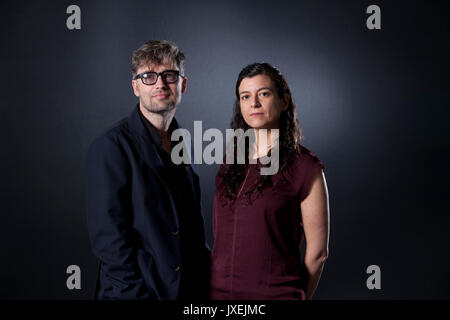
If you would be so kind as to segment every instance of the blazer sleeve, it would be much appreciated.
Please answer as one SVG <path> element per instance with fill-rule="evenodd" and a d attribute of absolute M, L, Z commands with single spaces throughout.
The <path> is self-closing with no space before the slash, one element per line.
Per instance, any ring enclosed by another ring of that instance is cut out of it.
<path fill-rule="evenodd" d="M 195 175 L 193 176 L 195 183 L 194 181 L 194 185 L 195 191 L 197 196 L 200 209 L 200 212 L 202 216 L 202 221 L 204 222 L 205 217 L 201 203 L 201 194 L 200 181 L 199 179 L 197 165 L 196 167 L 195 163 L 191 163 L 190 165 Z M 204 249 L 209 259 L 211 254 L 211 249 L 206 239 L 205 240 L 205 245 Z"/>
<path fill-rule="evenodd" d="M 86 162 L 86 197 L 88 230 L 92 248 L 94 255 L 100 260 L 101 268 L 100 278 L 101 288 L 99 299 L 118 299 L 131 300 L 152 298 L 149 290 L 145 284 L 137 260 L 136 236 L 132 224 L 131 185 L 131 168 L 125 152 L 118 142 L 112 137 L 104 136 L 93 142 L 88 152 Z"/>

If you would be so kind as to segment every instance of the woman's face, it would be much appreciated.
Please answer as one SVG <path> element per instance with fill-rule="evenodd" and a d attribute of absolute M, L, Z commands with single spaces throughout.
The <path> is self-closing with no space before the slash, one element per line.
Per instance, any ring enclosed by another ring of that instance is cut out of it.
<path fill-rule="evenodd" d="M 241 82 L 238 89 L 241 112 L 246 123 L 251 127 L 255 129 L 279 129 L 279 121 L 281 112 L 287 109 L 288 103 L 288 98 L 286 94 L 283 100 L 278 95 L 277 91 L 269 76 L 265 75 L 257 75 L 252 77 L 244 78 Z"/>

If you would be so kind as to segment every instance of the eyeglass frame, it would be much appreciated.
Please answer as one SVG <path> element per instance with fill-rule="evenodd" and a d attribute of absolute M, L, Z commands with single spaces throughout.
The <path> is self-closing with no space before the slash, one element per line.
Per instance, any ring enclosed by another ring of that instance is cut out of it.
<path fill-rule="evenodd" d="M 149 71 L 143 72 L 135 76 L 134 80 L 136 80 L 139 78 L 140 78 L 143 84 L 146 85 L 153 85 L 157 83 L 160 76 L 167 72 L 173 72 L 177 74 L 177 80 L 173 82 L 167 82 L 169 84 L 175 83 L 178 81 L 179 77 L 185 78 L 185 76 L 181 74 L 182 73 L 178 70 L 165 70 L 161 72 Z M 155 83 L 149 84 L 144 83 L 143 79 L 143 75 L 146 74 L 150 74 L 148 73 L 152 73 L 157 75 Z M 166 81 L 164 78 L 162 78 L 165 83 Z"/>

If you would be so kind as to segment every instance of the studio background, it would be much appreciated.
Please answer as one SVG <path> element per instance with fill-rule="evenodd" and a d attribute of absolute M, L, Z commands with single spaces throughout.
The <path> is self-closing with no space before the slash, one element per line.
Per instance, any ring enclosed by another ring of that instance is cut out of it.
<path fill-rule="evenodd" d="M 1 169 L 0 299 L 92 299 L 98 263 L 91 252 L 85 217 L 84 163 L 87 149 L 92 140 L 115 122 L 128 115 L 137 102 L 131 87 L 130 63 L 132 51 L 149 39 L 168 39 L 177 43 L 186 56 L 187 91 L 176 114 L 178 121 L 193 134 L 193 121 L 202 120 L 204 129 L 217 128 L 225 132 L 231 119 L 235 82 L 242 67 L 253 62 L 270 62 L 282 71 L 291 87 L 305 139 L 303 143 L 323 161 L 328 185 L 331 217 L 330 253 L 314 299 L 449 299 L 450 261 L 448 251 L 447 227 L 450 221 L 447 197 L 449 172 L 449 135 L 446 127 L 449 119 L 449 26 L 445 1 L 166 1 L 20 1 L 1 4 L 1 84 L 0 109 Z M 199 170 L 208 243 L 212 245 L 211 217 L 217 165 L 201 164 Z M 72 264 L 81 266 L 82 290 L 68 290 L 66 268 Z M 366 9 L 371 3 L 381 7 L 381 30 L 368 30 Z M 81 30 L 68 30 L 66 8 L 73 3 L 81 8 Z M 366 268 L 374 264 L 381 267 L 381 290 L 368 290 Z"/>

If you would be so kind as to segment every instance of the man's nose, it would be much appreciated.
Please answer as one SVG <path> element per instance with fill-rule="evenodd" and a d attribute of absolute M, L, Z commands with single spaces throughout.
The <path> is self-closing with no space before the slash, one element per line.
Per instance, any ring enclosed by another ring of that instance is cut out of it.
<path fill-rule="evenodd" d="M 167 86 L 167 85 L 163 79 L 162 75 L 159 75 L 157 79 L 157 82 L 155 84 L 155 88 L 157 89 L 166 88 Z"/>

